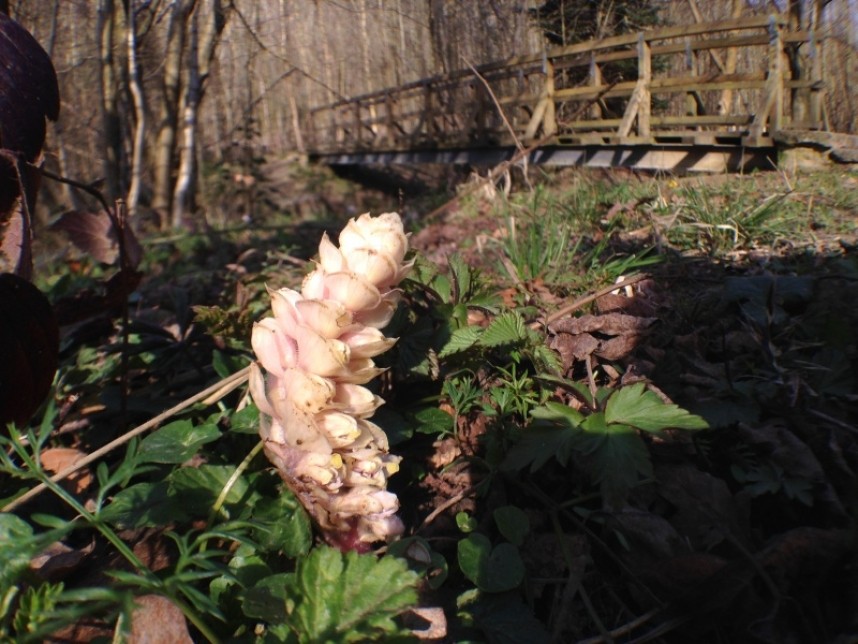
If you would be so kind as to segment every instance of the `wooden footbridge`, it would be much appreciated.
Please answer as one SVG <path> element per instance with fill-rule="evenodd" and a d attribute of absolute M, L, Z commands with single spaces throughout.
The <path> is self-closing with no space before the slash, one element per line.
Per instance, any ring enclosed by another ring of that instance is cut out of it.
<path fill-rule="evenodd" d="M 442 162 L 491 164 L 514 158 L 555 165 L 621 166 L 674 171 L 711 171 L 774 166 L 779 147 L 808 144 L 819 148 L 858 145 L 858 138 L 828 133 L 822 55 L 823 42 L 812 29 L 789 28 L 786 16 L 776 15 L 662 28 L 580 43 L 466 69 L 343 100 L 311 110 L 303 126 L 309 156 L 327 164 Z"/>

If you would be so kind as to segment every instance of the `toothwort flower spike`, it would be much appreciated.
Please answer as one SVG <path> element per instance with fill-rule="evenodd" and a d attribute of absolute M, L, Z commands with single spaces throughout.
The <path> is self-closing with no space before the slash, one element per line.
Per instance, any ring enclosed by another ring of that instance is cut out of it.
<path fill-rule="evenodd" d="M 315 269 L 305 277 L 300 292 L 285 288 L 271 292 L 273 316 L 254 324 L 251 341 L 257 360 L 251 367 L 250 388 L 262 416 L 260 427 L 266 455 L 315 520 L 328 542 L 345 550 L 367 551 L 372 543 L 401 535 L 404 526 L 396 515 L 399 505 L 396 496 L 386 490 L 388 477 L 397 471 L 400 458 L 389 454 L 387 437 L 382 429 L 368 420 L 383 401 L 363 385 L 383 371 L 372 360 L 395 343 L 378 330 L 390 321 L 401 294 L 396 288 L 414 264 L 403 262 L 409 243 L 398 213 L 387 213 L 372 218 L 368 213 L 351 220 L 339 235 L 339 247 L 324 234 Z"/>

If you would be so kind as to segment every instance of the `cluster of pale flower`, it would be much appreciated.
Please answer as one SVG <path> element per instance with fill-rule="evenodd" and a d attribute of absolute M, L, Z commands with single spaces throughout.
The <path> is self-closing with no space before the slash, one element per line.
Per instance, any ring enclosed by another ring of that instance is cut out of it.
<path fill-rule="evenodd" d="M 339 235 L 339 249 L 324 235 L 315 269 L 305 278 L 300 292 L 285 288 L 271 292 L 273 316 L 254 325 L 251 344 L 259 362 L 251 366 L 250 392 L 262 415 L 260 430 L 266 455 L 318 524 L 329 543 L 345 549 L 367 550 L 371 543 L 400 535 L 404 527 L 396 515 L 399 505 L 396 495 L 386 490 L 388 477 L 397 471 L 400 458 L 389 454 L 387 437 L 381 428 L 368 420 L 383 401 L 363 385 L 382 372 L 372 360 L 395 343 L 379 330 L 390 322 L 401 293 L 395 288 L 412 266 L 403 262 L 409 244 L 398 213 L 386 213 L 373 218 L 367 213 L 349 222 Z"/>

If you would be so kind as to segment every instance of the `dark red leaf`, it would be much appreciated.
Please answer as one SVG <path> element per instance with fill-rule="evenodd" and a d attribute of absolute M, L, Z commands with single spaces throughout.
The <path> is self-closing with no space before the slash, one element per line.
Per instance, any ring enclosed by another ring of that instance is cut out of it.
<path fill-rule="evenodd" d="M 118 235 L 112 221 L 105 212 L 92 213 L 88 212 L 69 211 L 65 213 L 51 226 L 52 230 L 64 231 L 74 245 L 100 262 L 113 265 L 117 260 L 119 253 Z M 142 257 L 142 249 L 133 231 L 129 228 L 124 229 L 124 239 L 127 265 L 133 268 L 138 265 Z"/>
<path fill-rule="evenodd" d="M 45 118 L 56 120 L 59 114 L 60 101 L 58 84 L 55 70 L 47 54 L 27 30 L 5 14 L 0 13 L 0 100 L 0 147 L 22 152 L 27 160 L 33 162 L 40 156 L 45 137 Z"/>
<path fill-rule="evenodd" d="M 50 303 L 36 287 L 16 275 L 5 273 L 0 275 L 0 423 L 3 427 L 9 422 L 25 424 L 42 402 L 50 389 L 58 363 L 59 338 L 57 325 Z"/>

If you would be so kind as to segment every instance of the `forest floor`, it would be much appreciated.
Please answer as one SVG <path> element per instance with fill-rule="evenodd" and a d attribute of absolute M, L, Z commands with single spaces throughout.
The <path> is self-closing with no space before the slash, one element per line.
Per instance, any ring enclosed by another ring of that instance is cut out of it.
<path fill-rule="evenodd" d="M 402 170 L 393 189 L 382 171 L 384 192 L 317 169 L 271 164 L 251 191 L 223 191 L 211 228 L 191 237 L 144 237 L 144 274 L 132 314 L 135 347 L 124 423 L 143 422 L 171 404 L 246 363 L 249 323 L 265 314 L 264 286 L 295 285 L 325 230 L 335 234 L 348 218 L 364 212 L 401 211 L 420 262 L 392 333 L 401 337 L 381 392 L 388 401 L 376 421 L 391 433 L 391 451 L 403 456 L 402 469 L 389 483 L 401 498 L 408 548 L 395 551 L 423 574 L 420 605 L 443 608 L 444 618 L 409 615 L 411 627 L 447 630 L 433 642 L 858 642 L 858 173 L 842 167 L 796 174 L 780 172 L 702 177 L 653 177 L 624 172 L 532 169 L 527 182 L 515 175 L 512 195 L 440 169 Z M 57 432 L 61 445 L 86 453 L 114 437 L 120 416 L 114 324 L 102 316 L 64 329 Z M 102 272 L 92 266 L 44 282 L 55 301 Z M 51 577 L 73 584 L 112 560 L 84 554 Z M 625 425 L 613 424 L 622 391 L 658 412 Z M 164 539 L 154 532 L 134 537 L 161 553 Z M 488 341 L 502 319 L 514 329 L 508 339 Z M 457 192 L 466 196 L 446 210 L 435 211 Z M 452 345 L 469 333 L 464 327 L 476 327 L 470 344 Z M 673 404 L 706 421 L 699 428 Z"/>

